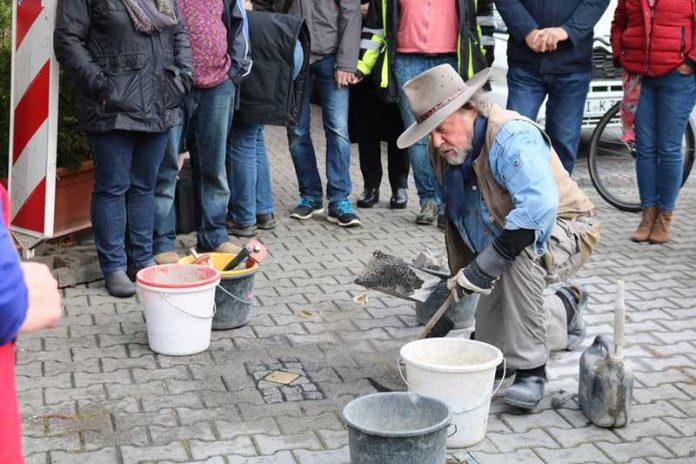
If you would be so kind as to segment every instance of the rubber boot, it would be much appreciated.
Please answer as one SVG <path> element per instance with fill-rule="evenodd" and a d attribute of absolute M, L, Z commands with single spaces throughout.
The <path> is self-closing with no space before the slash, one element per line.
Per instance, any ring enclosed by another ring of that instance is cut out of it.
<path fill-rule="evenodd" d="M 672 212 L 668 212 L 659 210 L 653 227 L 649 237 L 649 242 L 653 244 L 661 244 L 665 243 L 670 239 L 671 233 Z"/>
<path fill-rule="evenodd" d="M 631 240 L 635 242 L 644 242 L 648 241 L 656 219 L 657 213 L 657 207 L 651 206 L 652 207 L 642 208 L 642 217 L 638 227 L 631 236 Z"/>
<path fill-rule="evenodd" d="M 505 393 L 504 398 L 504 403 L 513 406 L 530 411 L 534 409 L 543 398 L 546 379 L 545 375 L 535 375 L 523 370 L 518 370 L 515 380 Z"/>

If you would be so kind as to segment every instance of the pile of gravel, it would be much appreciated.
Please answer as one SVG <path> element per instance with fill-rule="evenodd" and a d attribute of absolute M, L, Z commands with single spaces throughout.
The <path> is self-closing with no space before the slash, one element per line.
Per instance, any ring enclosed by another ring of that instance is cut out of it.
<path fill-rule="evenodd" d="M 418 277 L 412 269 L 402 260 L 396 257 L 383 253 L 380 251 L 375 251 L 372 258 L 363 272 L 355 281 L 356 284 L 378 291 L 396 296 L 406 297 L 412 294 L 421 287 L 424 281 Z"/>

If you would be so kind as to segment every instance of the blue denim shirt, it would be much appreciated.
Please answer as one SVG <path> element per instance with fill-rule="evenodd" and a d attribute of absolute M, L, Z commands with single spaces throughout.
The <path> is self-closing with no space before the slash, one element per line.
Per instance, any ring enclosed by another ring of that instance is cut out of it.
<path fill-rule="evenodd" d="M 558 192 L 550 165 L 550 147 L 538 128 L 527 122 L 515 120 L 507 122 L 500 128 L 489 151 L 489 164 L 496 181 L 510 193 L 514 205 L 505 222 L 505 228 L 510 230 L 527 229 L 536 231 L 535 250 L 540 256 L 546 252 L 546 244 L 554 227 L 558 205 Z M 466 245 L 475 253 L 479 253 L 490 244 L 503 231 L 495 222 L 482 197 L 476 176 L 472 174 L 466 164 L 459 166 L 451 166 L 445 171 L 443 179 L 444 195 L 448 216 L 459 232 Z M 473 161 L 479 155 L 484 142 L 487 124 L 484 118 L 479 117 L 475 123 L 471 157 Z"/>

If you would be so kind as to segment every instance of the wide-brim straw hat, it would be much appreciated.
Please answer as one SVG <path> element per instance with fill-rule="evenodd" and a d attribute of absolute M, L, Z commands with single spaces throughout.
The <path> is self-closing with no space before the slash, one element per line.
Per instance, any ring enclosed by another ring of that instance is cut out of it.
<path fill-rule="evenodd" d="M 465 82 L 453 67 L 447 63 L 430 69 L 405 83 L 403 87 L 403 91 L 416 121 L 401 134 L 397 141 L 398 147 L 404 149 L 416 143 L 435 129 L 447 118 L 462 107 L 475 93 L 485 85 L 491 75 L 491 69 L 487 68 L 474 75 L 469 81 Z"/>

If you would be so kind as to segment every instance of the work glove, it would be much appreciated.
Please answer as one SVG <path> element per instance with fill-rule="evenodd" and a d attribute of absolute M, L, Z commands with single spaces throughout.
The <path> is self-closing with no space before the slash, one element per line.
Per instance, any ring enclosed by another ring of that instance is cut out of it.
<path fill-rule="evenodd" d="M 478 293 L 484 295 L 489 295 L 493 289 L 494 283 L 512 264 L 515 261 L 507 258 L 498 252 L 492 244 L 483 250 L 468 266 L 462 269 L 454 276 L 448 280 L 447 285 L 448 289 L 452 292 L 455 301 L 459 301 L 463 296 L 474 293 Z"/>

